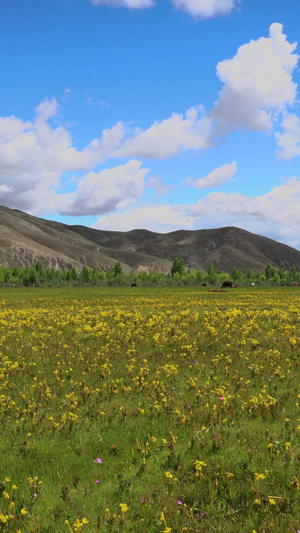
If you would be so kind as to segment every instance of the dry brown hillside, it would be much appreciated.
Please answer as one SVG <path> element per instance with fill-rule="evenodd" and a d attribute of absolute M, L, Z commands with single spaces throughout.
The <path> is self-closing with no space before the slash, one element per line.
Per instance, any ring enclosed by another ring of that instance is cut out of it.
<path fill-rule="evenodd" d="M 211 262 L 220 270 L 230 273 L 234 267 L 241 268 L 245 273 L 249 268 L 262 272 L 268 263 L 276 267 L 283 263 L 287 269 L 294 266 L 300 271 L 300 251 L 268 238 L 234 227 L 226 227 L 217 229 L 188 231 L 181 230 L 165 234 L 161 234 L 141 229 L 125 232 L 97 230 L 83 226 L 69 226 L 64 224 L 35 217 L 22 212 L 4 207 L 0 207 L 0 265 L 5 266 L 28 266 L 40 259 L 44 267 L 67 268 L 74 266 L 79 270 L 85 265 L 106 271 L 114 265 L 116 261 L 120 261 L 124 272 L 147 270 L 168 273 L 175 257 L 182 258 L 187 268 L 206 270 Z"/>

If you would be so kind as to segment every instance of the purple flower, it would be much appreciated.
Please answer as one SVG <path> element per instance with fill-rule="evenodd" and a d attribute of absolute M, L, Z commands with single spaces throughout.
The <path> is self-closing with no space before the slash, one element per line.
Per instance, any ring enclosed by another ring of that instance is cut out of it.
<path fill-rule="evenodd" d="M 95 483 L 100 483 L 100 480 L 95 480 Z"/>
<path fill-rule="evenodd" d="M 222 401 L 223 399 L 223 397 L 222 396 L 218 396 L 218 399 Z"/>
<path fill-rule="evenodd" d="M 102 464 L 102 459 L 101 458 L 97 458 L 94 462 L 101 464 Z"/>
<path fill-rule="evenodd" d="M 182 505 L 182 501 L 181 500 L 177 500 L 177 504 L 180 505 Z"/>

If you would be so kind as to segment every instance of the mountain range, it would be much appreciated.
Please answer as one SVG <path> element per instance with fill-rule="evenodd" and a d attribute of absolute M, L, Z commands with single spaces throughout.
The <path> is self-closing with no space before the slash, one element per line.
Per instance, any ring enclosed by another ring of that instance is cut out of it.
<path fill-rule="evenodd" d="M 99 230 L 79 225 L 68 225 L 35 217 L 21 211 L 0 206 L 0 266 L 30 266 L 37 261 L 41 262 L 44 268 L 67 269 L 73 266 L 80 271 L 84 265 L 92 268 L 96 267 L 105 272 L 114 266 L 119 260 L 124 272 L 140 271 L 169 273 L 172 263 L 176 257 L 183 259 L 186 268 L 207 270 L 211 262 L 220 270 L 231 274 L 233 267 L 240 268 L 245 274 L 250 268 L 257 272 L 263 272 L 267 264 L 278 267 L 282 262 L 287 270 L 293 266 L 300 271 L 300 251 L 266 237 L 257 235 L 236 227 L 225 227 L 216 229 L 182 230 L 161 234 L 142 229 L 136 229 L 128 232 Z"/>

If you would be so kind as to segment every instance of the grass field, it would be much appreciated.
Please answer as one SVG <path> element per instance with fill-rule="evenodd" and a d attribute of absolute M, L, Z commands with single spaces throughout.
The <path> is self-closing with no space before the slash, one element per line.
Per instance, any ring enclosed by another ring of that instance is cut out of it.
<path fill-rule="evenodd" d="M 118 532 L 155 533 L 196 532 L 297 533 L 300 529 L 300 358 L 300 288 L 258 289 L 254 287 L 217 293 L 201 288 L 179 288 L 15 289 L 1 291 L 0 345 L 0 531 L 19 533 Z"/>

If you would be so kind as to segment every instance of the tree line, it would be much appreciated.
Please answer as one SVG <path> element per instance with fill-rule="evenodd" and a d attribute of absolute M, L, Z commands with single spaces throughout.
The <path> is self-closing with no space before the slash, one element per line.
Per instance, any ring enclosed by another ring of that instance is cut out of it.
<path fill-rule="evenodd" d="M 43 267 L 39 260 L 31 267 L 22 268 L 18 266 L 12 267 L 0 267 L 0 286 L 5 287 L 11 287 L 26 286 L 30 287 L 45 286 L 75 286 L 102 285 L 106 286 L 115 285 L 125 286 L 130 285 L 144 286 L 165 285 L 185 285 L 189 286 L 205 284 L 215 286 L 222 285 L 223 281 L 230 280 L 234 283 L 242 286 L 251 284 L 262 285 L 289 285 L 296 282 L 300 285 L 300 274 L 294 266 L 287 270 L 282 262 L 278 269 L 270 264 L 266 266 L 264 273 L 254 272 L 251 268 L 245 273 L 239 268 L 233 268 L 232 273 L 224 273 L 217 269 L 214 264 L 210 264 L 207 271 L 186 268 L 182 259 L 175 258 L 168 274 L 153 272 L 148 273 L 144 271 L 137 273 L 133 271 L 129 274 L 125 274 L 119 261 L 111 269 L 106 272 L 101 271 L 97 268 L 90 269 L 85 265 L 79 273 L 75 267 L 65 270 Z"/>

